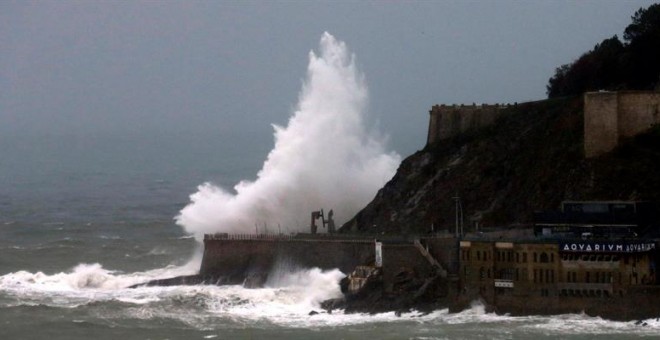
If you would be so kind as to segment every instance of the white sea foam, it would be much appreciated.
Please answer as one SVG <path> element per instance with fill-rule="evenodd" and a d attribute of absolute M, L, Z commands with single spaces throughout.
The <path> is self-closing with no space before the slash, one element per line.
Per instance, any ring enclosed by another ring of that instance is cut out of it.
<path fill-rule="evenodd" d="M 69 272 L 64 272 L 48 275 L 41 272 L 32 273 L 25 271 L 15 272 L 0 276 L 0 289 L 18 292 L 19 291 L 35 293 L 63 293 L 113 291 L 150 280 L 194 273 L 186 267 L 168 267 L 151 271 L 128 274 L 121 274 L 105 269 L 99 264 L 79 264 Z"/>
<path fill-rule="evenodd" d="M 630 333 L 652 335 L 660 335 L 660 321 L 657 319 L 652 319 L 637 321 L 613 321 L 597 317 L 593 317 L 583 314 L 567 314 L 549 317 L 537 316 L 533 324 L 527 325 L 524 328 L 549 332 L 556 334 L 587 334 L 591 335 L 602 334 L 628 334 Z"/>
<path fill-rule="evenodd" d="M 182 210 L 175 220 L 187 231 L 200 237 L 202 233 L 217 232 L 232 232 L 253 233 L 255 223 L 286 226 L 289 230 L 307 231 L 307 224 L 301 225 L 296 221 L 307 221 L 310 212 L 321 208 L 334 209 L 334 216 L 338 224 L 345 221 L 366 205 L 380 187 L 392 177 L 400 161 L 400 155 L 385 151 L 384 143 L 364 126 L 368 96 L 365 82 L 345 44 L 325 32 L 320 41 L 320 55 L 310 51 L 307 76 L 300 94 L 298 104 L 286 127 L 274 126 L 275 145 L 265 161 L 255 181 L 242 181 L 235 186 L 236 195 L 209 183 L 199 186 L 198 191 L 191 196 L 191 203 Z"/>
<path fill-rule="evenodd" d="M 98 237 L 102 239 L 116 240 L 121 239 L 121 237 L 117 235 L 99 235 Z"/>
<path fill-rule="evenodd" d="M 270 282 L 269 287 L 258 289 L 247 289 L 241 286 L 183 286 L 127 288 L 132 285 L 154 279 L 190 274 L 187 267 L 171 267 L 145 272 L 123 274 L 107 270 L 98 264 L 80 264 L 70 271 L 49 275 L 41 272 L 33 273 L 21 271 L 0 276 L 0 295 L 10 298 L 4 300 L 7 305 L 44 305 L 65 308 L 75 308 L 94 302 L 116 301 L 140 307 L 125 310 L 131 317 L 148 319 L 159 317 L 177 318 L 186 323 L 204 323 L 203 315 L 197 315 L 190 321 L 186 312 L 177 314 L 165 306 L 179 306 L 189 304 L 188 308 L 204 308 L 207 318 L 227 317 L 248 320 L 267 320 L 278 323 L 304 322 L 311 310 L 320 310 L 320 303 L 325 300 L 342 296 L 337 282 L 344 276 L 339 270 L 323 271 L 317 268 L 280 275 L 278 279 Z"/>
<path fill-rule="evenodd" d="M 653 336 L 660 333 L 660 322 L 654 319 L 644 321 L 645 326 L 634 322 L 616 322 L 579 314 L 516 317 L 486 313 L 483 306 L 477 303 L 469 309 L 459 313 L 450 313 L 445 309 L 426 314 L 415 312 L 398 315 L 392 312 L 373 315 L 363 314 L 344 314 L 341 310 L 329 314 L 320 309 L 320 302 L 341 296 L 337 282 L 345 275 L 337 270 L 325 271 L 317 269 L 308 269 L 278 274 L 276 279 L 270 280 L 267 287 L 258 289 L 247 289 L 241 286 L 215 286 L 211 285 L 127 288 L 128 285 L 151 279 L 186 274 L 188 269 L 183 267 L 169 267 L 146 272 L 123 274 L 109 271 L 97 264 L 77 266 L 69 272 L 49 275 L 41 273 L 17 272 L 0 276 L 0 295 L 5 306 L 18 305 L 43 305 L 64 308 L 82 308 L 91 303 L 120 302 L 126 305 L 105 310 L 103 318 L 168 319 L 177 320 L 198 329 L 213 329 L 219 320 L 232 320 L 241 327 L 253 327 L 258 324 L 293 328 L 332 327 L 367 324 L 386 324 L 399 323 L 416 330 L 416 334 L 428 338 L 435 338 L 439 330 L 449 331 L 460 337 L 486 336 L 489 332 L 497 332 L 502 336 L 518 334 L 553 336 L 616 334 Z M 318 315 L 309 315 L 309 311 L 318 311 Z"/>
<path fill-rule="evenodd" d="M 156 247 L 154 248 L 148 252 L 148 255 L 165 255 L 170 253 L 169 250 L 162 247 Z"/>
<path fill-rule="evenodd" d="M 116 291 L 137 284 L 153 280 L 193 274 L 197 272 L 201 262 L 201 251 L 197 251 L 187 264 L 180 266 L 169 266 L 142 272 L 130 273 L 126 274 L 106 269 L 97 263 L 91 264 L 79 264 L 67 272 L 62 272 L 49 275 L 42 272 L 34 272 L 20 271 L 0 276 L 0 292 L 4 291 L 19 295 L 25 293 L 37 296 L 42 293 L 47 294 L 56 294 L 60 293 L 67 296 L 86 295 L 93 293 Z"/>

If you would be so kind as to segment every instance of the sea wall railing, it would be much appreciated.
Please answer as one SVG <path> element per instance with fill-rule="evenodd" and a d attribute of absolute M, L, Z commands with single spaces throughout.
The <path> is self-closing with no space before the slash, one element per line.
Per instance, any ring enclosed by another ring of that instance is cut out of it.
<path fill-rule="evenodd" d="M 218 233 L 214 234 L 204 234 L 204 240 L 236 241 L 238 240 L 253 241 L 326 241 L 339 242 L 362 243 L 369 243 L 374 242 L 374 238 L 358 238 L 354 236 L 337 236 L 333 234 L 318 234 L 314 235 L 310 234 L 239 234 Z M 322 235 L 329 235 L 327 236 L 320 236 Z"/>
<path fill-rule="evenodd" d="M 223 240 L 234 241 L 238 240 L 259 241 L 324 241 L 347 242 L 356 242 L 360 243 L 373 242 L 376 240 L 385 244 L 412 244 L 414 240 L 425 239 L 444 239 L 453 237 L 454 236 L 441 234 L 439 235 L 406 235 L 408 236 L 394 235 L 362 234 L 342 234 L 336 233 L 332 234 L 326 233 L 317 234 L 305 233 L 292 233 L 288 234 L 278 233 L 272 233 L 248 234 L 240 233 L 236 234 L 224 233 L 204 234 L 204 240 Z"/>

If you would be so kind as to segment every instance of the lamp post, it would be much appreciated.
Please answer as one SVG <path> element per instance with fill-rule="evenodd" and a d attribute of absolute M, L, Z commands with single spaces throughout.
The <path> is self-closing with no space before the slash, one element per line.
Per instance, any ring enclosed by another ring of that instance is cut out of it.
<path fill-rule="evenodd" d="M 455 234 L 457 238 L 462 237 L 464 233 L 463 224 L 463 216 L 462 205 L 460 197 L 458 194 L 453 198 L 455 202 Z"/>

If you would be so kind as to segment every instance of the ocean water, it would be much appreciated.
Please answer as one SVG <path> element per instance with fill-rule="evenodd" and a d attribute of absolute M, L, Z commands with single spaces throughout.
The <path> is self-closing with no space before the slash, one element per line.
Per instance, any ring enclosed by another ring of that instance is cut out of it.
<path fill-rule="evenodd" d="M 395 339 L 571 339 L 660 337 L 660 320 L 646 320 L 644 326 L 631 322 L 615 322 L 578 314 L 551 316 L 514 317 L 485 313 L 482 306 L 475 304 L 472 309 L 456 314 L 441 310 L 429 314 L 411 313 L 397 316 L 393 313 L 370 315 L 321 312 L 320 301 L 339 296 L 338 281 L 344 274 L 336 270 L 324 272 L 313 268 L 292 273 L 281 273 L 264 289 L 248 289 L 238 286 L 189 286 L 128 288 L 131 284 L 196 272 L 199 264 L 200 245 L 175 224 L 173 218 L 188 202 L 188 197 L 202 181 L 211 180 L 226 187 L 255 171 L 269 146 L 267 141 L 261 149 L 241 146 L 242 154 L 235 157 L 206 157 L 213 149 L 231 155 L 232 149 L 221 149 L 228 143 L 200 146 L 196 137 L 171 139 L 167 134 L 146 136 L 71 137 L 3 136 L 0 187 L 0 339 L 356 339 L 370 338 Z M 310 316 L 312 309 L 322 313 Z"/>

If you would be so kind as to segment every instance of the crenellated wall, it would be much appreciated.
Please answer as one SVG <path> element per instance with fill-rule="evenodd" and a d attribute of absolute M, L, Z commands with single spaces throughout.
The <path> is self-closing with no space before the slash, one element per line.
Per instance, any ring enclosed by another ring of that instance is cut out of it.
<path fill-rule="evenodd" d="M 475 104 L 471 105 L 434 105 L 429 113 L 430 115 L 427 143 L 429 145 L 441 140 L 453 137 L 457 135 L 468 131 L 478 129 L 490 125 L 502 114 L 503 110 L 508 105 L 478 105 Z"/>
<path fill-rule="evenodd" d="M 627 91 L 613 92 L 602 91 L 584 93 L 584 149 L 586 158 L 594 157 L 612 150 L 618 145 L 621 138 L 631 137 L 643 132 L 655 125 L 660 124 L 660 91 Z M 512 105 L 474 105 L 434 105 L 430 111 L 427 145 L 488 126 L 510 111 L 505 109 Z"/>
<path fill-rule="evenodd" d="M 586 158 L 594 157 L 614 149 L 618 144 L 620 138 L 631 137 L 647 130 L 653 126 L 660 123 L 660 92 L 650 91 L 624 91 L 622 92 L 590 92 L 584 94 L 584 149 Z"/>

